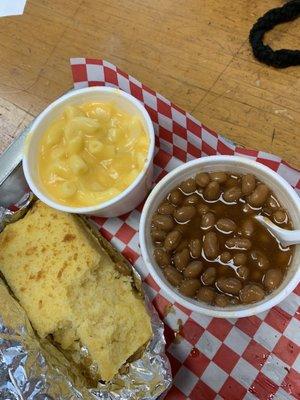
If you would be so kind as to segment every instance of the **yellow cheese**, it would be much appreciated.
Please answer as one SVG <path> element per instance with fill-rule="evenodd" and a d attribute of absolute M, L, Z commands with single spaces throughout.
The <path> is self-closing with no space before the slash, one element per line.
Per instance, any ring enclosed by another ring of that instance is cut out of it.
<path fill-rule="evenodd" d="M 89 206 L 102 203 L 115 197 L 128 187 L 142 170 L 145 164 L 149 145 L 149 139 L 138 116 L 132 116 L 118 109 L 111 103 L 86 103 L 79 106 L 70 106 L 65 109 L 61 116 L 50 125 L 41 138 L 38 162 L 38 172 L 41 185 L 46 194 L 59 203 L 70 206 Z"/>
<path fill-rule="evenodd" d="M 73 215 L 56 211 L 38 201 L 23 219 L 7 226 L 0 236 L 0 269 L 9 285 L 25 310 L 33 326 L 42 339 L 51 334 L 64 350 L 75 351 L 78 347 L 78 341 L 88 349 L 90 357 L 98 371 L 96 375 L 105 380 L 111 379 L 128 358 L 150 339 L 152 333 L 150 319 L 142 300 L 132 287 L 131 277 L 122 275 L 116 270 L 114 262 L 94 237 L 85 227 L 80 219 Z"/>

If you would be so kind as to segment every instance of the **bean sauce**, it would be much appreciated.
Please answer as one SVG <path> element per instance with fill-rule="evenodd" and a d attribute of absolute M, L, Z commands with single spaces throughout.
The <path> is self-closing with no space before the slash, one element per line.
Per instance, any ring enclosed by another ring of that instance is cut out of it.
<path fill-rule="evenodd" d="M 280 286 L 290 264 L 293 253 L 292 247 L 283 248 L 279 243 L 254 217 L 259 214 L 269 217 L 275 224 L 285 229 L 292 229 L 292 225 L 288 214 L 267 185 L 261 182 L 251 174 L 237 175 L 221 171 L 209 173 L 200 171 L 196 175 L 182 182 L 168 193 L 152 217 L 151 236 L 154 247 L 154 258 L 167 279 L 182 295 L 220 307 L 224 307 L 261 301 L 264 297 Z"/>

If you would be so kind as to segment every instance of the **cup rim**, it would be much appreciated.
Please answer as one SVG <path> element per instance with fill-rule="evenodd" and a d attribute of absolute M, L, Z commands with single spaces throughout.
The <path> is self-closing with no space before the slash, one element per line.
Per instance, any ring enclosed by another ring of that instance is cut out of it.
<path fill-rule="evenodd" d="M 214 161 L 219 162 L 230 160 L 234 163 L 236 162 L 244 164 L 253 169 L 254 176 L 256 171 L 260 170 L 270 175 L 284 188 L 286 194 L 292 201 L 300 216 L 300 202 L 297 194 L 289 184 L 278 174 L 266 166 L 256 161 L 246 158 L 238 156 L 227 156 L 218 155 L 205 157 L 193 160 L 179 166 L 163 177 L 153 189 L 146 201 L 142 211 L 139 227 L 139 239 L 142 256 L 148 270 L 156 282 L 167 294 L 172 299 L 184 307 L 195 312 L 214 317 L 225 318 L 239 318 L 254 315 L 267 310 L 273 307 L 286 298 L 296 287 L 300 279 L 300 267 L 296 269 L 294 274 L 284 288 L 272 297 L 268 299 L 268 295 L 261 301 L 248 306 L 245 310 L 242 305 L 236 306 L 232 306 L 232 310 L 225 310 L 219 307 L 209 308 L 205 307 L 204 303 L 195 304 L 188 300 L 188 298 L 180 295 L 173 289 L 171 285 L 165 283 L 157 272 L 159 266 L 154 266 L 149 255 L 146 243 L 146 231 L 150 228 L 146 226 L 146 220 L 148 216 L 150 207 L 155 199 L 157 194 L 163 189 L 163 186 L 171 181 L 183 171 L 190 168 L 191 166 L 205 164 L 208 160 L 212 165 Z"/>
<path fill-rule="evenodd" d="M 97 212 L 109 209 L 112 206 L 121 201 L 139 185 L 153 160 L 155 145 L 155 139 L 154 128 L 150 117 L 147 111 L 140 101 L 130 94 L 120 89 L 111 87 L 99 86 L 94 86 L 78 89 L 74 89 L 58 98 L 47 106 L 34 120 L 31 126 L 25 145 L 25 150 L 23 151 L 22 162 L 24 175 L 29 186 L 33 193 L 41 200 L 50 207 L 66 212 L 79 214 Z M 145 121 L 147 130 L 146 132 L 149 138 L 149 146 L 145 165 L 136 178 L 126 189 L 116 196 L 109 200 L 102 203 L 90 206 L 78 207 L 67 206 L 59 203 L 49 197 L 38 188 L 31 176 L 31 168 L 29 167 L 28 156 L 28 148 L 38 126 L 54 107 L 65 104 L 69 98 L 80 96 L 82 93 L 103 92 L 113 93 L 118 96 L 124 97 L 136 107 L 141 113 Z"/>

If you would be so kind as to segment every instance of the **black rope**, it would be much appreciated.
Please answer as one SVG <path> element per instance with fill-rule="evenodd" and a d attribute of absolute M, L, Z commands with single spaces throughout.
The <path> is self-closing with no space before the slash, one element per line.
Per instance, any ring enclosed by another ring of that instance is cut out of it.
<path fill-rule="evenodd" d="M 270 46 L 263 44 L 263 39 L 265 32 L 273 29 L 278 24 L 295 20 L 300 14 L 300 0 L 292 0 L 283 6 L 278 8 L 275 8 L 269 11 L 260 18 L 257 21 L 253 26 L 250 32 L 249 37 L 250 44 L 251 44 L 254 56 L 260 61 L 268 65 L 270 65 L 276 68 L 285 68 L 291 66 L 300 65 L 300 50 L 281 49 L 274 51 Z"/>

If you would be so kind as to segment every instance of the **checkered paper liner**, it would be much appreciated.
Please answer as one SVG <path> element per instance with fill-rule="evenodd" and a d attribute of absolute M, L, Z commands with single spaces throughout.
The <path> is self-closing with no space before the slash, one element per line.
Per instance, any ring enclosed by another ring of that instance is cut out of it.
<path fill-rule="evenodd" d="M 268 311 L 248 318 L 234 319 L 217 319 L 194 313 L 173 302 L 148 273 L 140 254 L 138 235 L 138 228 L 142 205 L 131 212 L 120 217 L 107 219 L 97 217 L 93 218 L 104 236 L 132 262 L 143 278 L 145 290 L 165 323 L 165 335 L 167 342 L 167 354 L 171 363 L 174 381 L 170 390 L 164 397 L 169 400 L 209 400 L 213 399 L 236 400 L 243 399 L 252 400 L 257 399 L 261 400 L 274 399 L 283 400 L 300 399 L 300 284 L 284 302 Z M 177 166 L 195 158 L 219 154 L 226 155 L 237 155 L 261 162 L 276 171 L 290 183 L 300 195 L 300 172 L 292 168 L 279 158 L 271 154 L 239 147 L 204 126 L 197 120 L 162 96 L 107 61 L 82 58 L 72 58 L 71 65 L 75 88 L 100 85 L 119 88 L 132 95 L 142 102 L 151 117 L 156 132 L 156 151 L 154 161 L 155 183 Z M 178 323 L 182 324 L 180 330 L 181 340 L 175 340 L 175 333 L 178 329 Z M 170 308 L 172 304 L 171 312 L 166 313 Z"/>

